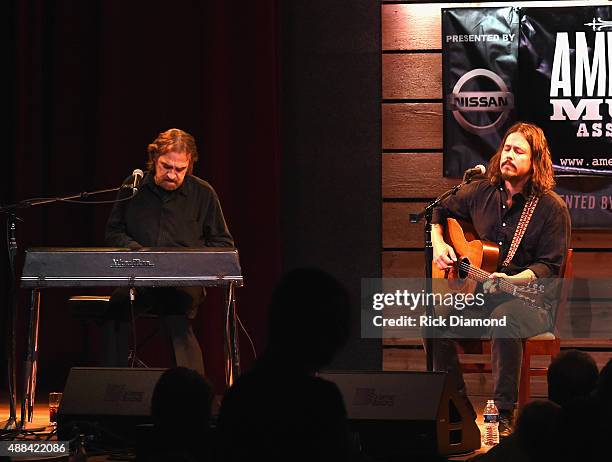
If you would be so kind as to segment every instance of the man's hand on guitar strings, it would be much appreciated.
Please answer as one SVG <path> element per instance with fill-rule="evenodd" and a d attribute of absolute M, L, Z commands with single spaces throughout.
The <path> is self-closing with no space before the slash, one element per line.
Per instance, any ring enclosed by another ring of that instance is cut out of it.
<path fill-rule="evenodd" d="M 433 261 L 440 270 L 446 270 L 452 268 L 457 261 L 456 255 L 452 246 L 451 246 L 445 242 L 443 234 L 443 227 L 438 224 L 432 224 L 431 236 L 433 251 Z"/>
<path fill-rule="evenodd" d="M 527 285 L 531 283 L 537 279 L 536 275 L 531 269 L 527 269 L 511 277 L 513 283 L 520 285 Z"/>
<path fill-rule="evenodd" d="M 489 275 L 489 279 L 483 283 L 483 292 L 486 293 L 492 294 L 496 293 L 500 291 L 499 286 L 500 279 L 505 278 L 509 278 L 509 276 L 504 273 L 494 272 Z"/>
<path fill-rule="evenodd" d="M 433 260 L 437 266 L 441 270 L 445 270 L 450 268 L 457 262 L 457 258 L 453 248 L 449 245 L 444 242 L 438 242 L 433 245 Z"/>
<path fill-rule="evenodd" d="M 494 272 L 489 275 L 489 280 L 483 283 L 483 292 L 492 294 L 500 291 L 499 288 L 500 279 L 505 279 L 514 284 L 519 285 L 527 285 L 536 279 L 536 275 L 529 268 L 517 274 L 512 276 L 499 272 Z"/>

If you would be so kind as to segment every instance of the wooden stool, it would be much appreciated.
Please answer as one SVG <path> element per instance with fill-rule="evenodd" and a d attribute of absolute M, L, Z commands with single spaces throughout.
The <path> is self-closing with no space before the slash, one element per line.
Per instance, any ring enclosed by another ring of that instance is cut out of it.
<path fill-rule="evenodd" d="M 552 332 L 547 332 L 522 340 L 523 345 L 522 364 L 519 383 L 518 410 L 522 409 L 529 401 L 530 393 L 531 377 L 547 375 L 548 367 L 535 367 L 531 365 L 531 357 L 538 355 L 550 356 L 552 360 L 560 351 L 560 341 L 557 328 L 564 314 L 571 289 L 571 279 L 573 275 L 573 249 L 568 249 L 565 261 L 559 273 L 563 280 L 556 316 L 554 322 L 554 328 Z M 488 355 L 489 361 L 475 362 L 462 364 L 462 372 L 467 373 L 474 373 L 491 372 L 490 358 L 491 346 L 490 340 L 472 339 L 463 339 L 457 342 L 459 353 L 468 354 Z"/>

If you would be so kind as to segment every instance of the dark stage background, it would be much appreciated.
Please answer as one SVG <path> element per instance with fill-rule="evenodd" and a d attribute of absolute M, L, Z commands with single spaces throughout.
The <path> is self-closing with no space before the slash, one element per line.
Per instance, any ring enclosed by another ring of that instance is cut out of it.
<path fill-rule="evenodd" d="M 332 367 L 342 369 L 364 369 L 381 370 L 381 339 L 360 339 L 360 282 L 363 277 L 381 277 L 381 132 L 380 97 L 381 93 L 380 4 L 373 0 L 283 1 L 283 107 L 282 118 L 283 136 L 281 221 L 284 268 L 306 265 L 320 266 L 340 278 L 351 292 L 354 309 L 352 336 L 348 344 L 335 360 Z"/>
<path fill-rule="evenodd" d="M 144 168 L 147 144 L 161 131 L 176 126 L 195 135 L 201 157 L 193 173 L 211 182 L 219 194 L 226 218 L 240 251 L 246 286 L 238 292 L 238 310 L 260 353 L 266 343 L 265 310 L 272 289 L 283 269 L 307 264 L 323 267 L 341 278 L 352 291 L 358 327 L 359 278 L 380 275 L 380 5 L 374 1 L 265 1 L 249 2 L 151 1 L 147 2 L 56 0 L 5 3 L 9 37 L 7 99 L 10 119 L 5 136 L 4 174 L 1 187 L 3 204 L 31 197 L 50 196 L 117 186 L 134 168 Z M 84 353 L 87 340 L 96 355 L 97 329 L 86 329 L 68 313 L 66 298 L 83 290 L 45 290 L 41 315 L 39 384 L 48 389 L 61 387 L 71 365 L 89 365 Z M 111 206 L 62 204 L 25 210 L 18 232 L 20 252 L 32 246 L 97 246 L 103 243 L 104 226 Z M 195 322 L 196 333 L 204 346 L 207 371 L 218 390 L 223 382 L 222 320 L 219 294 L 211 294 Z M 380 368 L 380 342 L 360 342 L 358 329 L 347 350 L 336 360 L 338 368 Z M 19 363 L 24 343 L 26 294 L 19 291 Z M 245 336 L 241 338 L 242 362 L 247 368 L 254 360 Z M 164 344 L 156 350 L 142 352 L 146 359 L 169 360 Z M 2 242 L 2 301 L 6 300 L 6 245 Z M 1 318 L 5 320 L 7 307 L 4 301 Z"/>

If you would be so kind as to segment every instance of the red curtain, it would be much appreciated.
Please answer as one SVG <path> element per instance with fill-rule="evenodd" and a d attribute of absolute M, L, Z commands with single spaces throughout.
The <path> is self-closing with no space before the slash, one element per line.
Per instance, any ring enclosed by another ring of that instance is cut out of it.
<path fill-rule="evenodd" d="M 28 198 L 84 191 L 116 186 L 135 168 L 144 168 L 147 144 L 162 130 L 177 126 L 195 135 L 201 158 L 193 173 L 207 180 L 215 187 L 241 256 L 246 286 L 238 291 L 238 313 L 260 351 L 265 343 L 265 309 L 273 286 L 280 274 L 279 213 L 280 116 L 279 3 L 275 0 L 248 2 L 165 0 L 129 3 L 122 0 L 61 0 L 53 1 L 9 1 L 11 48 L 8 59 L 10 120 L 2 204 Z M 111 206 L 89 206 L 65 204 L 26 210 L 18 232 L 20 251 L 32 246 L 97 246 L 103 244 L 104 226 Z M 41 316 L 40 381 L 54 387 L 61 384 L 70 366 L 82 356 L 84 332 L 66 310 L 66 297 L 80 291 L 45 290 Z M 219 391 L 223 382 L 223 342 L 220 297 L 213 293 L 196 321 L 196 331 L 204 347 L 208 374 Z M 241 337 L 243 365 L 247 368 L 254 358 L 245 336 Z M 19 338 L 21 345 L 26 325 L 21 314 Z M 26 307 L 25 294 L 20 293 L 20 312 Z"/>

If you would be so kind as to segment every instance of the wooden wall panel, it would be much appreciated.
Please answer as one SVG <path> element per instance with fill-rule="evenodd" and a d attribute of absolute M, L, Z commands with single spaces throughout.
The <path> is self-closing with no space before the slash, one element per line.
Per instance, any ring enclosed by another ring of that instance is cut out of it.
<path fill-rule="evenodd" d="M 592 252 L 574 252 L 574 277 L 579 278 L 599 278 L 612 275 L 612 253 L 606 252 L 590 251 Z"/>
<path fill-rule="evenodd" d="M 400 153 L 396 154 L 382 154 L 382 192 L 383 198 L 434 198 L 457 184 L 457 180 L 442 177 L 443 166 L 441 153 Z"/>
<path fill-rule="evenodd" d="M 572 301 L 567 305 L 565 314 L 558 321 L 556 327 L 564 348 L 594 348 L 601 349 L 608 348 L 612 349 L 612 314 L 609 309 L 610 302 L 599 301 L 583 302 L 585 301 Z M 403 332 L 397 328 L 387 332 L 388 338 L 383 338 L 383 344 L 388 347 L 408 347 L 414 349 L 422 349 L 422 342 L 415 330 L 407 331 L 403 339 L 397 336 Z M 612 351 L 607 355 L 612 358 Z M 473 359 L 474 355 L 468 355 Z"/>
<path fill-rule="evenodd" d="M 584 300 L 587 304 L 594 301 L 607 301 L 608 305 L 612 305 L 612 279 L 604 274 L 600 274 L 599 276 L 592 278 L 573 278 L 571 293 L 573 298 Z M 612 309 L 607 308 L 607 311 L 612 318 Z M 612 259 L 612 254 L 610 256 Z"/>
<path fill-rule="evenodd" d="M 426 360 L 424 350 L 420 349 L 386 348 L 383 351 L 383 361 L 389 370 L 402 371 L 400 370 L 426 371 Z M 489 373 L 470 373 L 464 375 L 468 392 L 470 396 L 492 396 L 492 386 L 493 388 L 492 375 Z M 532 377 L 531 397 L 547 397 L 547 385 L 545 377 Z M 612 356 L 610 352 L 590 352 L 600 370 Z M 488 358 L 488 355 L 459 355 L 460 361 L 463 364 L 478 362 Z M 533 356 L 533 365 L 536 367 L 546 367 L 550 362 L 550 358 L 545 356 Z"/>
<path fill-rule="evenodd" d="M 410 54 L 382 54 L 382 81 L 383 99 L 442 99 L 442 74 L 441 53 L 412 53 Z"/>
<path fill-rule="evenodd" d="M 610 301 L 601 301 L 593 299 L 589 301 L 576 300 L 572 300 L 567 308 L 561 315 L 557 322 L 560 337 L 568 339 L 574 338 L 595 339 L 612 339 L 612 314 L 610 311 Z"/>
<path fill-rule="evenodd" d="M 605 352 L 607 359 L 612 359 L 612 338 L 595 339 L 589 338 L 561 338 L 560 340 L 562 349 L 583 348 L 609 349 L 610 351 Z M 383 343 L 387 348 L 410 349 L 416 349 L 424 352 L 421 339 L 409 338 L 400 339 L 396 338 L 391 339 L 383 339 Z"/>
<path fill-rule="evenodd" d="M 581 229 L 572 231 L 572 239 L 571 244 L 573 248 L 612 248 L 612 229 L 604 230 L 579 230 Z M 612 253 L 610 257 L 612 261 Z M 612 263 L 608 266 L 612 267 Z"/>
<path fill-rule="evenodd" d="M 440 18 L 441 4 L 383 4 L 382 9 L 382 50 L 422 50 L 441 49 L 441 22 Z"/>
<path fill-rule="evenodd" d="M 383 233 L 383 248 L 404 248 L 408 249 L 423 248 L 424 244 L 423 233 L 423 222 L 415 224 L 411 223 L 408 218 L 411 213 L 419 213 L 427 204 L 427 202 L 412 202 L 408 203 L 400 202 L 383 203 L 382 225 Z M 608 249 L 612 248 L 612 230 L 585 230 L 577 229 L 572 234 L 571 246 L 575 249 L 584 248 L 597 248 Z M 612 275 L 612 264 L 610 270 L 603 273 Z M 612 252 L 609 257 L 612 259 Z"/>
<path fill-rule="evenodd" d="M 426 199 L 433 198 L 457 184 L 457 179 L 443 178 L 442 148 L 443 144 L 442 117 L 441 9 L 445 7 L 468 6 L 497 6 L 492 3 L 440 3 L 412 2 L 408 4 L 381 4 L 382 30 L 382 149 L 387 151 L 382 154 L 382 195 L 385 200 L 382 205 L 382 246 L 384 250 L 382 255 L 383 277 L 420 277 L 424 274 L 423 241 L 423 224 L 410 224 L 408 214 L 422 210 Z M 577 278 L 592 278 L 612 275 L 612 251 L 612 230 L 574 230 L 571 246 L 577 250 L 574 255 L 574 273 Z M 424 359 L 419 339 L 384 339 L 384 368 L 391 370 L 424 370 Z M 573 288 L 569 314 L 583 313 L 579 304 L 589 297 L 597 296 L 587 282 L 582 281 Z M 612 339 L 563 339 L 563 347 L 592 347 L 612 349 Z M 486 395 L 490 395 L 490 375 L 470 379 L 470 385 Z M 568 6 L 594 4 L 587 1 L 526 2 L 531 6 Z M 602 300 L 589 302 L 591 310 L 605 310 L 609 302 Z M 535 384 L 537 393 L 545 392 L 543 382 Z M 525 2 L 516 2 L 517 7 Z"/>
<path fill-rule="evenodd" d="M 496 2 L 498 3 L 479 2 L 429 3 L 423 2 L 419 4 L 385 4 L 381 5 L 382 30 L 382 50 L 440 50 L 442 46 L 441 25 L 441 9 L 445 7 L 487 7 L 503 5 L 510 5 L 517 6 L 526 5 L 536 7 L 547 6 L 610 5 L 604 1 L 583 0 L 579 1 L 566 1 L 561 0 L 557 1 Z"/>
<path fill-rule="evenodd" d="M 385 370 L 394 371 L 410 370 L 415 371 L 426 371 L 424 350 L 414 350 L 390 348 L 385 348 L 383 351 L 383 363 L 385 366 Z M 463 375 L 470 397 L 477 396 L 485 396 L 490 397 L 493 393 L 493 378 L 491 373 L 469 373 Z M 541 398 L 547 396 L 547 386 L 545 377 L 534 377 L 532 380 L 531 396 Z M 547 364 L 550 360 L 543 359 L 542 362 Z M 460 359 L 467 359 L 467 357 L 463 357 Z"/>
<path fill-rule="evenodd" d="M 384 104 L 382 108 L 382 135 L 383 149 L 442 149 L 442 103 L 398 103 L 396 104 Z"/>
<path fill-rule="evenodd" d="M 384 251 L 382 259 L 382 276 L 386 278 L 396 278 L 423 277 L 424 273 L 424 257 L 422 251 Z"/>
<path fill-rule="evenodd" d="M 424 225 L 423 221 L 415 224 L 410 222 L 409 217 L 410 213 L 419 213 L 427 204 L 427 202 L 416 202 L 412 203 L 383 203 L 382 223 L 383 235 L 383 248 L 423 248 L 424 244 Z"/>
<path fill-rule="evenodd" d="M 413 250 L 409 251 L 387 251 L 383 252 L 383 277 L 420 277 L 423 273 L 424 256 L 422 250 Z M 612 259 L 612 253 L 608 252 L 591 251 L 583 252 L 578 251 L 574 253 L 574 278 L 600 278 L 610 274 L 610 262 Z"/>

